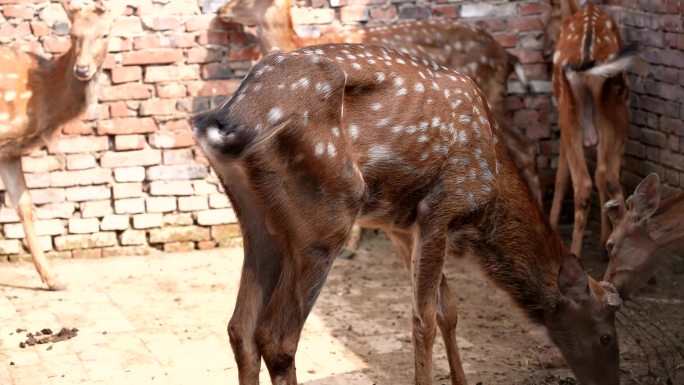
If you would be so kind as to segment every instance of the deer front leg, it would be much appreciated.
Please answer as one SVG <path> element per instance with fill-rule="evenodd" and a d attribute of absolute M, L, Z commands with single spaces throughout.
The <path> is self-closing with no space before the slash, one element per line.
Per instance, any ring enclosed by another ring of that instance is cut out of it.
<path fill-rule="evenodd" d="M 43 282 L 53 291 L 64 290 L 65 286 L 59 282 L 58 278 L 50 266 L 40 245 L 35 227 L 33 212 L 33 207 L 26 184 L 20 158 L 13 158 L 0 161 L 0 174 L 6 187 L 11 202 L 16 208 L 25 234 L 25 238 L 32 256 L 32 260 Z"/>
<path fill-rule="evenodd" d="M 569 132 L 570 135 L 562 136 L 560 140 L 565 140 L 565 144 L 566 155 L 573 185 L 574 195 L 574 219 L 571 252 L 579 257 L 581 254 L 584 231 L 587 223 L 590 206 L 590 199 L 592 188 L 592 182 L 587 167 L 584 155 L 581 138 L 572 138 L 573 135 L 580 134 L 580 132 Z"/>
<path fill-rule="evenodd" d="M 563 201 L 567 188 L 570 177 L 567 158 L 566 157 L 562 142 L 561 142 L 559 150 L 558 166 L 556 174 L 554 192 L 550 214 L 550 223 L 553 229 L 557 229 Z"/>
<path fill-rule="evenodd" d="M 445 347 L 449 366 L 452 385 L 465 385 L 466 381 L 458 348 L 456 336 L 457 316 L 456 298 L 452 292 L 446 280 L 446 277 L 442 273 L 439 290 L 437 317 L 437 323 L 440 329 Z M 412 234 L 393 231 L 388 233 L 396 251 L 402 259 L 410 276 L 412 268 L 411 255 L 413 247 Z"/>

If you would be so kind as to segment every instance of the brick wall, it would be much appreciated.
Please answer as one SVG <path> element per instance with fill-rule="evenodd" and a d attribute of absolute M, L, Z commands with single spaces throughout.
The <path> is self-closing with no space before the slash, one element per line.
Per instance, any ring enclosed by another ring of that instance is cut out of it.
<path fill-rule="evenodd" d="M 644 176 L 652 172 L 658 173 L 664 182 L 664 194 L 668 195 L 684 188 L 684 0 L 605 0 L 606 9 L 613 15 L 622 27 L 624 39 L 629 42 L 637 42 L 645 52 L 644 56 L 650 65 L 648 77 L 640 81 L 632 76 L 632 114 L 622 176 L 623 183 L 631 194 L 633 189 Z"/>
<path fill-rule="evenodd" d="M 148 253 L 152 251 L 200 249 L 239 243 L 239 234 L 234 215 L 200 153 L 194 146 L 186 118 L 190 113 L 208 108 L 233 92 L 251 65 L 250 59 L 256 49 L 254 38 L 239 27 L 215 20 L 213 12 L 224 0 L 129 0 L 128 15 L 117 20 L 95 102 L 81 120 L 68 124 L 54 142 L 24 158 L 26 177 L 38 212 L 38 232 L 49 255 L 68 258 Z M 510 81 L 506 103 L 512 123 L 539 143 L 538 167 L 548 196 L 551 191 L 558 148 L 556 113 L 552 106 L 548 68 L 541 55 L 543 35 L 541 13 L 546 8 L 545 1 L 492 1 L 310 0 L 299 2 L 293 13 L 299 33 L 316 35 L 329 29 L 364 24 L 392 23 L 402 19 L 445 17 L 460 18 L 486 27 L 503 45 L 519 56 L 532 83 L 533 92 L 523 93 L 517 81 Z M 629 39 L 644 39 L 658 51 L 648 57 L 653 63 L 671 63 L 634 91 L 635 113 L 624 180 L 631 189 L 641 175 L 652 169 L 662 172 L 670 188 L 684 184 L 682 153 L 684 146 L 682 123 L 682 25 L 676 19 L 682 3 L 664 1 L 669 21 L 632 11 L 634 0 L 609 1 L 628 30 L 649 29 L 649 35 L 628 32 Z M 21 46 L 48 56 L 64 52 L 69 45 L 67 20 L 58 3 L 45 0 L 0 0 L 0 43 Z M 0 209 L 0 254 L 15 258 L 27 255 L 21 243 L 23 233 L 14 210 L 3 205 Z"/>

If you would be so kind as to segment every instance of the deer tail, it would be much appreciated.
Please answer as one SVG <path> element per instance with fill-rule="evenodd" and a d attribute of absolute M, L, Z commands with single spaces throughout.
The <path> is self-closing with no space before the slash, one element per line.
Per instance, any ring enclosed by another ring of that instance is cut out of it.
<path fill-rule="evenodd" d="M 634 69 L 641 77 L 647 70 L 647 64 L 639 54 L 639 51 L 635 45 L 628 45 L 621 49 L 619 53 L 612 60 L 599 64 L 597 64 L 583 70 L 584 73 L 588 75 L 599 76 L 605 78 L 610 78 L 618 75 L 630 69 Z"/>

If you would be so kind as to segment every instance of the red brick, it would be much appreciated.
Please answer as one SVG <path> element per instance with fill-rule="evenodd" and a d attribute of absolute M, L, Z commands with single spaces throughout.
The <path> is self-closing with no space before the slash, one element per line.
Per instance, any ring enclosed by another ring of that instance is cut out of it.
<path fill-rule="evenodd" d="M 85 135 L 92 134 L 92 128 L 79 119 L 74 119 L 64 124 L 61 129 L 61 132 L 66 135 Z"/>
<path fill-rule="evenodd" d="M 191 130 L 183 131 L 160 131 L 156 132 L 150 136 L 149 141 L 150 145 L 154 148 L 179 148 L 192 146 L 195 144 L 192 131 Z"/>
<path fill-rule="evenodd" d="M 32 32 L 33 36 L 38 37 L 40 37 L 48 35 L 52 33 L 51 29 L 48 25 L 43 22 L 39 21 L 32 21 L 30 25 L 31 25 Z"/>
<path fill-rule="evenodd" d="M 168 64 L 183 61 L 183 52 L 179 49 L 169 49 L 161 48 L 159 49 L 153 49 L 142 51 L 123 52 L 123 59 L 122 64 L 127 65 L 154 64 Z"/>
<path fill-rule="evenodd" d="M 123 37 L 114 36 L 109 39 L 108 46 L 108 52 L 117 52 L 130 51 L 133 46 L 131 39 Z"/>
<path fill-rule="evenodd" d="M 519 7 L 521 15 L 526 16 L 526 15 L 539 14 L 543 12 L 547 7 L 546 7 L 540 3 L 521 3 Z"/>
<path fill-rule="evenodd" d="M 219 30 L 204 30 L 199 33 L 198 43 L 201 45 L 217 45 L 224 46 L 228 45 L 229 41 L 228 36 L 228 32 Z"/>
<path fill-rule="evenodd" d="M 216 80 L 201 82 L 192 82 L 188 84 L 188 92 L 192 95 L 197 97 L 200 96 L 211 97 L 209 96 L 228 95 L 233 94 L 240 84 L 240 80 L 234 79 L 229 80 Z"/>
<path fill-rule="evenodd" d="M 186 96 L 186 88 L 184 85 L 177 83 L 171 83 L 167 84 L 156 84 L 156 90 L 157 96 L 161 98 L 181 98 Z"/>
<path fill-rule="evenodd" d="M 368 20 L 367 10 L 365 6 L 361 5 L 349 5 L 351 6 L 346 6 L 340 9 L 340 18 L 343 23 L 350 23 Z"/>
<path fill-rule="evenodd" d="M 142 22 L 140 18 L 135 16 L 131 16 L 125 17 L 119 16 L 116 20 L 112 29 L 111 34 L 113 36 L 120 36 L 127 37 L 136 35 L 143 32 Z"/>
<path fill-rule="evenodd" d="M 145 133 L 157 131 L 157 126 L 155 122 L 152 118 L 115 118 L 117 119 L 104 120 L 99 122 L 97 128 L 98 135 L 117 135 L 124 134 Z"/>
<path fill-rule="evenodd" d="M 114 139 L 115 139 L 115 150 L 119 151 L 132 150 L 136 150 L 144 148 L 146 144 L 145 137 L 144 135 L 131 134 L 133 135 L 116 135 Z"/>
<path fill-rule="evenodd" d="M 140 107 L 140 116 L 150 116 L 171 115 L 177 113 L 176 106 L 177 103 L 175 99 L 151 99 L 141 102 Z"/>
<path fill-rule="evenodd" d="M 75 153 L 106 151 L 109 147 L 109 141 L 107 137 L 95 136 L 85 136 L 83 137 L 60 137 L 49 142 L 48 149 L 50 153 L 68 153 L 66 154 Z"/>
<path fill-rule="evenodd" d="M 179 119 L 177 120 L 170 120 L 165 122 L 160 125 L 160 131 L 192 131 L 192 130 L 189 124 L 188 119 Z"/>
<path fill-rule="evenodd" d="M 143 195 L 142 182 L 134 182 L 132 183 L 119 183 L 113 185 L 113 195 L 115 199 L 139 197 Z"/>
<path fill-rule="evenodd" d="M 98 94 L 100 101 L 107 101 L 130 100 L 132 99 L 137 100 L 150 98 L 152 94 L 149 86 L 138 84 L 122 84 L 120 85 L 105 87 L 100 87 Z"/>
<path fill-rule="evenodd" d="M 60 158 L 53 156 L 42 156 L 40 157 L 25 157 L 21 158 L 23 171 L 27 173 L 35 173 L 48 172 L 61 169 L 64 166 Z"/>
<path fill-rule="evenodd" d="M 133 49 L 138 50 L 146 50 L 156 48 L 169 48 L 168 44 L 167 46 L 163 45 L 161 40 L 159 36 L 155 35 L 147 35 L 138 37 L 133 40 Z"/>
<path fill-rule="evenodd" d="M 147 83 L 166 82 L 184 80 L 193 80 L 199 78 L 199 65 L 184 65 L 180 66 L 150 66 L 145 69 L 145 82 Z"/>
<path fill-rule="evenodd" d="M 201 78 L 205 80 L 218 79 L 227 79 L 234 78 L 234 75 L 231 69 L 224 63 L 210 63 L 201 66 Z"/>
<path fill-rule="evenodd" d="M 543 63 L 544 61 L 543 57 L 540 51 L 534 50 L 514 49 L 509 50 L 519 58 L 520 62 L 524 64 L 531 63 Z"/>
<path fill-rule="evenodd" d="M 260 56 L 260 52 L 258 46 L 247 46 L 239 48 L 234 48 L 230 50 L 228 60 L 231 61 L 250 61 L 255 59 Z"/>
<path fill-rule="evenodd" d="M 156 150 L 147 149 L 145 150 L 118 152 L 105 152 L 100 161 L 102 167 L 113 168 L 136 166 L 143 166 L 159 164 L 161 163 L 161 150 Z"/>
<path fill-rule="evenodd" d="M 518 39 L 517 35 L 513 34 L 498 34 L 493 36 L 497 42 L 505 48 L 509 48 L 516 47 L 517 43 L 518 43 Z"/>
<path fill-rule="evenodd" d="M 149 29 L 156 31 L 160 31 L 171 30 L 177 29 L 182 26 L 182 21 L 179 17 L 171 16 L 143 16 L 142 19 L 143 24 Z"/>
<path fill-rule="evenodd" d="M 110 110 L 110 114 L 112 118 L 126 117 L 135 116 L 137 115 L 137 111 L 129 108 L 129 102 L 120 101 L 109 104 Z"/>
<path fill-rule="evenodd" d="M 31 189 L 29 192 L 33 205 L 39 205 L 49 203 L 65 202 L 65 190 L 62 188 L 47 188 L 45 189 Z"/>
<path fill-rule="evenodd" d="M 43 39 L 43 48 L 46 52 L 51 53 L 55 53 L 59 54 L 68 51 L 71 46 L 71 41 L 66 38 L 48 36 Z"/>
<path fill-rule="evenodd" d="M 508 19 L 508 31 L 523 31 L 542 30 L 543 28 L 540 19 L 536 18 L 532 18 L 528 17 L 529 18 L 516 18 Z"/>
<path fill-rule="evenodd" d="M 174 35 L 169 37 L 170 41 L 170 46 L 177 48 L 190 48 L 196 46 L 196 38 L 195 34 L 185 33 Z"/>
<path fill-rule="evenodd" d="M 335 17 L 335 10 L 327 8 L 323 9 L 317 9 L 294 7 L 291 11 L 292 18 L 295 24 L 329 24 L 334 21 Z"/>
<path fill-rule="evenodd" d="M 128 66 L 126 67 L 120 67 L 112 69 L 112 82 L 116 84 L 120 83 L 133 82 L 137 81 L 142 79 L 142 68 L 139 66 Z"/>
<path fill-rule="evenodd" d="M 208 29 L 208 28 L 215 16 L 214 14 L 208 14 L 204 15 L 194 16 L 187 17 L 185 25 L 186 31 L 191 32 Z"/>
<path fill-rule="evenodd" d="M 32 19 L 34 15 L 34 11 L 33 7 L 23 4 L 11 4 L 3 6 L 2 14 L 7 18 L 14 18 L 28 20 Z"/>

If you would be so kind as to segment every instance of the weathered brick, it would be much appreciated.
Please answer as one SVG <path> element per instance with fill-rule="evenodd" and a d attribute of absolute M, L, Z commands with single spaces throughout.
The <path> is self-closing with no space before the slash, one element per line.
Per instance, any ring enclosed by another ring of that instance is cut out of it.
<path fill-rule="evenodd" d="M 15 254 L 23 253 L 23 249 L 20 241 L 15 239 L 0 239 L 0 255 Z"/>
<path fill-rule="evenodd" d="M 195 195 L 206 195 L 215 193 L 218 191 L 216 185 L 208 182 L 207 180 L 195 180 L 197 181 L 193 181 L 193 186 Z"/>
<path fill-rule="evenodd" d="M 76 209 L 76 205 L 72 202 L 62 202 L 58 203 L 52 203 L 39 206 L 35 208 L 36 214 L 37 219 L 54 219 L 56 218 L 67 219 L 71 217 Z M 4 221 L 0 220 L 0 224 Z M 3 211 L 0 209 L 0 213 Z M 0 216 L 2 218 L 2 213 Z"/>
<path fill-rule="evenodd" d="M 131 39 L 119 36 L 113 36 L 109 39 L 107 51 L 110 52 L 115 52 L 130 51 L 132 48 L 132 43 Z"/>
<path fill-rule="evenodd" d="M 80 187 L 70 187 L 66 188 L 66 199 L 70 201 L 81 202 L 81 201 L 98 200 L 107 199 L 111 197 L 111 189 L 107 186 L 84 186 Z"/>
<path fill-rule="evenodd" d="M 176 104 L 177 104 L 176 100 L 172 99 L 150 99 L 140 103 L 140 116 L 149 116 L 172 115 L 177 113 Z"/>
<path fill-rule="evenodd" d="M 144 167 L 122 167 L 120 168 L 114 168 L 114 177 L 115 181 L 120 182 L 137 182 L 145 180 L 145 171 Z"/>
<path fill-rule="evenodd" d="M 1 206 L 0 209 L 0 223 L 15 223 L 19 222 L 19 218 L 16 209 L 11 207 Z"/>
<path fill-rule="evenodd" d="M 119 256 L 146 256 L 159 253 L 160 252 L 156 249 L 144 245 L 142 246 L 133 246 L 111 247 L 102 248 L 102 252 L 103 258 Z"/>
<path fill-rule="evenodd" d="M 136 150 L 143 149 L 146 144 L 145 136 L 137 134 L 133 134 L 129 135 L 117 135 L 114 137 L 115 141 L 115 145 L 114 146 L 117 151 Z"/>
<path fill-rule="evenodd" d="M 62 188 L 47 188 L 45 189 L 33 189 L 29 191 L 30 196 L 33 204 L 38 205 L 49 203 L 65 202 L 65 190 Z"/>
<path fill-rule="evenodd" d="M 64 234 L 66 231 L 63 221 L 59 219 L 48 219 L 46 220 L 35 220 L 35 226 L 37 235 L 41 236 L 46 235 L 57 235 Z M 18 223 L 10 223 L 3 226 L 5 238 L 12 239 L 24 238 L 25 236 L 22 225 Z"/>
<path fill-rule="evenodd" d="M 479 2 L 477 3 L 465 4 L 461 5 L 460 17 L 465 19 L 472 18 L 509 18 L 516 15 L 517 11 L 516 9 L 517 3 L 492 4 Z"/>
<path fill-rule="evenodd" d="M 161 31 L 172 30 L 180 28 L 184 24 L 180 17 L 163 15 L 164 16 L 143 16 L 142 19 L 143 25 L 149 29 L 156 31 Z"/>
<path fill-rule="evenodd" d="M 156 87 L 157 96 L 161 98 L 180 98 L 185 97 L 187 93 L 184 85 L 177 83 L 170 83 L 168 84 L 158 84 L 154 87 Z"/>
<path fill-rule="evenodd" d="M 158 48 L 160 49 L 153 49 L 142 51 L 136 51 L 126 52 L 122 54 L 123 59 L 122 62 L 123 65 L 137 65 L 160 64 L 169 64 L 179 62 L 183 60 L 183 51 L 179 49 Z"/>
<path fill-rule="evenodd" d="M 81 203 L 80 208 L 82 218 L 102 217 L 111 213 L 112 209 L 111 200 L 101 200 L 99 201 L 88 201 Z"/>
<path fill-rule="evenodd" d="M 62 167 L 62 161 L 58 157 L 52 156 L 42 156 L 38 158 L 34 157 L 25 157 L 21 158 L 23 171 L 26 173 L 39 173 L 48 172 L 61 169 Z"/>
<path fill-rule="evenodd" d="M 125 100 L 141 100 L 150 98 L 152 95 L 151 87 L 148 85 L 133 83 L 126 83 L 118 85 L 105 87 L 99 87 L 98 97 L 101 102 Z"/>
<path fill-rule="evenodd" d="M 189 65 L 167 66 L 150 66 L 146 67 L 144 80 L 146 83 L 167 82 L 198 79 L 200 74 L 200 66 L 193 64 Z"/>
<path fill-rule="evenodd" d="M 240 237 L 241 233 L 240 228 L 238 224 L 227 224 L 223 225 L 219 225 L 211 226 L 211 236 L 213 240 L 220 241 L 232 238 Z"/>
<path fill-rule="evenodd" d="M 161 196 L 163 197 L 146 197 L 146 211 L 150 213 L 158 213 L 171 212 L 176 210 L 176 197 Z"/>
<path fill-rule="evenodd" d="M 144 166 L 157 164 L 161 163 L 161 150 L 144 149 L 146 150 L 119 152 L 105 152 L 100 161 L 103 168 L 104 167 L 112 168 L 115 167 Z"/>
<path fill-rule="evenodd" d="M 31 189 L 43 188 L 50 187 L 50 173 L 34 173 L 32 174 L 27 174 L 26 183 L 28 188 Z"/>
<path fill-rule="evenodd" d="M 149 237 L 150 243 L 164 243 L 173 242 L 196 241 L 210 240 L 210 229 L 198 226 L 182 226 L 180 227 L 166 227 L 159 229 L 150 230 Z"/>
<path fill-rule="evenodd" d="M 113 195 L 115 199 L 130 198 L 142 196 L 143 193 L 142 188 L 142 183 L 138 182 L 132 182 L 130 183 L 119 183 L 113 185 Z"/>
<path fill-rule="evenodd" d="M 159 227 L 163 226 L 163 217 L 161 213 L 145 213 L 141 214 L 133 215 L 133 227 L 136 229 L 145 229 Z"/>
<path fill-rule="evenodd" d="M 194 158 L 192 149 L 177 149 L 175 150 L 163 150 L 162 156 L 163 160 L 163 164 L 168 165 L 172 165 L 187 164 L 193 161 Z"/>
<path fill-rule="evenodd" d="M 113 68 L 111 74 L 112 82 L 115 84 L 131 82 L 135 82 L 142 79 L 142 67 L 138 66 L 127 66 L 125 67 L 117 67 Z"/>
<path fill-rule="evenodd" d="M 216 193 L 214 194 L 210 194 L 209 197 L 209 206 L 212 208 L 225 208 L 230 207 L 230 203 L 228 198 L 225 194 L 221 193 Z"/>
<path fill-rule="evenodd" d="M 96 166 L 96 160 L 94 156 L 89 154 L 76 154 L 67 156 L 66 161 L 66 170 L 81 170 L 93 168 Z"/>
<path fill-rule="evenodd" d="M 146 169 L 146 179 L 151 181 L 156 180 L 174 180 L 197 179 L 204 178 L 207 173 L 206 167 L 202 165 L 162 165 L 158 166 L 153 166 Z"/>
<path fill-rule="evenodd" d="M 228 80 L 214 80 L 202 82 L 192 82 L 188 83 L 188 93 L 196 97 L 222 96 L 229 95 L 235 92 L 241 81 L 234 79 Z"/>
<path fill-rule="evenodd" d="M 79 234 L 94 233 L 100 231 L 100 221 L 96 218 L 70 218 L 68 224 L 69 233 L 74 234 Z"/>
<path fill-rule="evenodd" d="M 154 196 L 167 195 L 185 196 L 193 194 L 193 189 L 192 185 L 190 181 L 180 180 L 173 181 L 161 180 L 150 182 L 149 194 Z"/>
<path fill-rule="evenodd" d="M 130 102 L 119 101 L 115 102 L 109 104 L 111 118 L 116 118 L 136 116 L 137 114 L 137 107 L 140 105 L 134 105 Z"/>
<path fill-rule="evenodd" d="M 215 16 L 214 14 L 206 14 L 204 15 L 191 16 L 186 19 L 185 26 L 187 32 L 192 32 L 204 29 L 208 29 L 208 28 Z"/>
<path fill-rule="evenodd" d="M 193 225 L 194 221 L 192 214 L 188 213 L 174 214 L 176 213 L 164 214 L 164 226 L 178 226 Z"/>
<path fill-rule="evenodd" d="M 54 140 L 51 140 L 48 145 L 48 149 L 50 153 L 63 153 L 67 154 L 106 151 L 109 147 L 109 142 L 107 137 L 97 136 L 88 136 L 84 137 L 59 137 Z"/>
<path fill-rule="evenodd" d="M 68 171 L 55 171 L 50 173 L 50 187 L 63 187 L 79 185 L 94 185 L 108 183 L 111 179 L 111 170 L 100 168 L 91 168 L 91 169 Z"/>
<path fill-rule="evenodd" d="M 147 133 L 157 131 L 157 126 L 153 118 L 117 118 L 115 119 L 99 121 L 98 123 L 97 130 L 99 135 L 117 135 L 126 134 Z"/>
<path fill-rule="evenodd" d="M 237 219 L 233 210 L 229 208 L 219 209 L 206 210 L 197 212 L 197 223 L 204 226 L 212 225 L 225 224 L 236 223 Z"/>
<path fill-rule="evenodd" d="M 33 18 L 34 13 L 34 9 L 32 4 L 25 4 L 7 4 L 3 6 L 2 11 L 3 16 L 7 18 L 12 18 L 29 20 Z"/>
<path fill-rule="evenodd" d="M 55 249 L 60 250 L 91 249 L 100 247 L 113 246 L 117 244 L 116 232 L 99 232 L 92 234 L 77 234 L 58 236 L 54 238 Z"/>
<path fill-rule="evenodd" d="M 216 242 L 212 241 L 200 241 L 198 242 L 197 243 L 197 249 L 200 250 L 208 250 L 216 248 L 217 245 Z"/>
<path fill-rule="evenodd" d="M 164 244 L 164 252 L 171 253 L 186 253 L 195 250 L 195 242 L 171 242 Z"/>
<path fill-rule="evenodd" d="M 150 145 L 154 148 L 176 148 L 189 147 L 195 145 L 193 134 L 191 130 L 173 131 L 162 131 L 160 130 L 150 135 L 149 140 Z"/>
<path fill-rule="evenodd" d="M 146 244 L 146 232 L 140 230 L 126 229 L 121 235 L 120 241 L 122 245 L 142 245 Z"/>
<path fill-rule="evenodd" d="M 111 33 L 112 36 L 118 36 L 129 37 L 143 32 L 142 22 L 140 18 L 136 16 L 119 16 L 113 26 Z"/>
<path fill-rule="evenodd" d="M 117 214 L 135 214 L 144 212 L 144 198 L 129 198 L 127 199 L 119 199 L 114 201 L 114 212 Z"/>
<path fill-rule="evenodd" d="M 335 10 L 326 8 L 320 9 L 302 8 L 296 7 L 291 9 L 291 14 L 292 18 L 295 24 L 329 24 L 333 22 L 335 18 Z"/>
<path fill-rule="evenodd" d="M 187 57 L 186 62 L 190 64 L 205 63 L 214 62 L 218 62 L 222 60 L 225 54 L 225 49 L 220 47 L 193 47 L 187 51 Z"/>
<path fill-rule="evenodd" d="M 128 215 L 107 214 L 103 217 L 101 222 L 100 229 L 104 231 L 119 230 L 124 230 L 128 229 L 129 225 L 129 219 Z"/>
<path fill-rule="evenodd" d="M 102 258 L 102 248 L 90 248 L 88 249 L 76 249 L 72 251 L 72 258 L 77 259 L 97 259 Z"/>
<path fill-rule="evenodd" d="M 192 196 L 188 197 L 178 197 L 178 209 L 184 212 L 191 211 L 208 210 L 208 201 L 206 196 Z"/>

